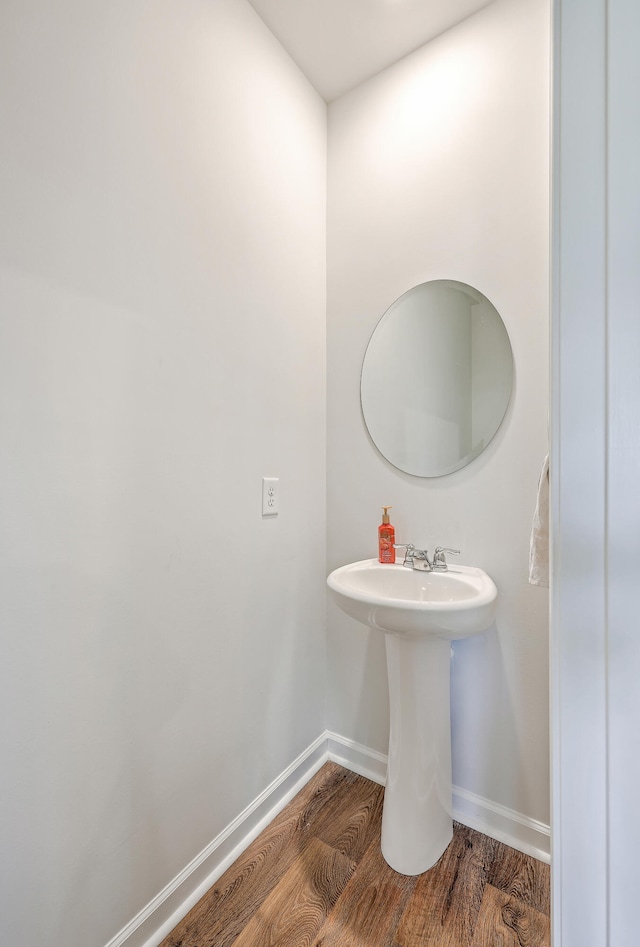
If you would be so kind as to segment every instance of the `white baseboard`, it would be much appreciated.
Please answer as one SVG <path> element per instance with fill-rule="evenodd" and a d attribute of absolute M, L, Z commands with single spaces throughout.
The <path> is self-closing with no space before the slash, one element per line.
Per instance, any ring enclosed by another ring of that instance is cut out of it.
<path fill-rule="evenodd" d="M 235 819 L 134 918 L 108 943 L 105 947 L 157 947 L 161 942 L 233 862 L 311 778 L 328 759 L 382 785 L 386 782 L 387 755 L 332 732 L 326 730 Z M 467 791 L 453 786 L 453 818 L 460 822 L 527 854 L 550 863 L 550 827 Z"/>
<path fill-rule="evenodd" d="M 329 758 L 327 748 L 327 736 L 325 731 L 314 741 L 235 819 L 214 839 L 137 915 L 108 943 L 105 947 L 157 947 L 223 873 L 312 777 Z"/>
<path fill-rule="evenodd" d="M 550 826 L 458 787 L 453 786 L 453 818 L 463 824 L 543 862 L 550 864 Z"/>
<path fill-rule="evenodd" d="M 347 738 L 326 730 L 325 735 L 327 743 L 328 758 L 333 761 L 356 773 L 384 786 L 386 782 L 387 764 L 387 755 L 379 752 Z"/>

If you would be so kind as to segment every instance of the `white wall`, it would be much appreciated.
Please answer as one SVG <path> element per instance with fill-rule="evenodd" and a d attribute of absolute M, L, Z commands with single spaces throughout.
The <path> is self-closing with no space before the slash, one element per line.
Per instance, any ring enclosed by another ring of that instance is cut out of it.
<path fill-rule="evenodd" d="M 397 539 L 433 549 L 437 543 L 462 549 L 461 562 L 481 566 L 495 579 L 500 595 L 496 626 L 482 637 L 455 644 L 452 684 L 453 774 L 456 785 L 546 824 L 549 820 L 547 591 L 528 586 L 528 542 L 539 473 L 547 447 L 549 112 L 549 12 L 547 0 L 500 0 L 329 106 L 328 316 L 328 567 L 375 555 L 380 506 L 391 504 Z M 397 296 L 424 280 L 457 279 L 475 286 L 494 303 L 507 325 L 515 358 L 515 388 L 507 419 L 489 448 L 467 468 L 440 479 L 421 480 L 399 472 L 382 459 L 366 436 L 359 408 L 359 375 L 367 340 L 380 317 Z M 389 728 L 383 641 L 329 605 L 329 728 L 378 751 L 386 751 Z"/>
<path fill-rule="evenodd" d="M 244 0 L 81 0 L 25 0 L 0 7 L 0 92 L 2 173 L 0 177 L 0 362 L 2 718 L 2 942 L 20 947 L 98 947 L 106 942 L 321 732 L 324 726 L 325 226 L 326 108 Z M 260 478 L 280 476 L 282 510 L 277 520 L 261 518 Z"/>

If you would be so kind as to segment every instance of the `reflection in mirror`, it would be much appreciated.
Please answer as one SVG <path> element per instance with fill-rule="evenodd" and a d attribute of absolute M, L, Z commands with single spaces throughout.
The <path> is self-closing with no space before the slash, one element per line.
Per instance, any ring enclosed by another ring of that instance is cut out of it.
<path fill-rule="evenodd" d="M 485 449 L 497 431 L 505 415 L 511 395 L 513 376 L 512 351 L 505 325 L 496 309 L 484 295 L 466 284 L 449 280 L 435 280 L 415 287 L 397 299 L 385 313 L 373 333 L 366 351 L 361 375 L 361 401 L 364 420 L 373 443 L 389 462 L 405 472 L 421 477 L 439 477 L 467 465 Z"/>

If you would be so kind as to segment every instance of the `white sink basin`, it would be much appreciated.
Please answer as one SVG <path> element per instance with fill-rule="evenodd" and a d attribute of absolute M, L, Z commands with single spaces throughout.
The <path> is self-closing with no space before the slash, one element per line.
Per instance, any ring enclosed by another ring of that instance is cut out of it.
<path fill-rule="evenodd" d="M 355 562 L 333 571 L 326 580 L 341 609 L 358 621 L 385 632 L 390 708 L 389 754 L 383 812 L 381 845 L 384 858 L 392 868 L 403 874 L 416 875 L 433 867 L 452 839 L 450 696 L 450 640 L 477 634 L 493 624 L 498 590 L 490 577 L 479 568 L 450 565 L 448 572 L 424 572 L 370 560 Z"/>
<path fill-rule="evenodd" d="M 349 564 L 335 570 L 328 577 L 328 584 L 342 610 L 360 622 L 388 633 L 424 637 L 433 636 L 450 639 L 466 637 L 486 630 L 494 620 L 497 596 L 497 589 L 491 578 L 482 569 L 466 566 L 450 565 L 447 572 L 423 572 L 406 568 L 400 564 L 380 564 L 375 558 Z"/>

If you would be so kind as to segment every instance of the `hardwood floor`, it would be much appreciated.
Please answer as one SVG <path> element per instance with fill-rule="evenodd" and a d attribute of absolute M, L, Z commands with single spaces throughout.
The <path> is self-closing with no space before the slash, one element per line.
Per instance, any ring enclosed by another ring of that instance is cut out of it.
<path fill-rule="evenodd" d="M 383 788 L 333 763 L 328 762 L 236 861 L 163 942 L 162 947 L 396 947 L 550 947 L 549 866 L 456 823 L 453 841 L 434 868 L 415 878 L 393 872 L 379 852 Z"/>

